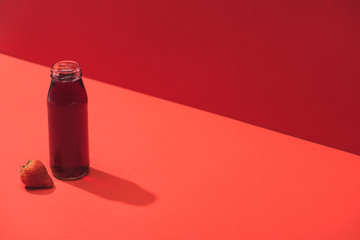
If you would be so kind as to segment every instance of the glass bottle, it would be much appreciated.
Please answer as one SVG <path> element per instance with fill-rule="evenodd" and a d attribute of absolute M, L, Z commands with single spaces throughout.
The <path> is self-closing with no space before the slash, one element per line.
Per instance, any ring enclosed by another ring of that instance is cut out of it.
<path fill-rule="evenodd" d="M 71 180 L 78 179 L 87 174 L 89 170 L 88 124 L 88 103 L 87 94 L 81 77 L 82 75 L 81 67 L 77 62 L 67 60 L 58 62 L 52 65 L 51 72 L 51 82 L 47 99 L 49 137 L 50 165 L 53 174 L 56 178 L 64 180 Z"/>

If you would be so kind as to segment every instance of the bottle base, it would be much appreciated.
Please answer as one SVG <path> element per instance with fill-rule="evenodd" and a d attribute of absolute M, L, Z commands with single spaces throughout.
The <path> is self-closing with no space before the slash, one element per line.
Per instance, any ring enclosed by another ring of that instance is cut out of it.
<path fill-rule="evenodd" d="M 54 177 L 61 180 L 71 181 L 72 180 L 76 180 L 81 178 L 85 176 L 89 173 L 89 167 L 87 166 L 83 166 L 81 167 L 72 168 L 68 168 L 52 167 L 51 169 Z"/>

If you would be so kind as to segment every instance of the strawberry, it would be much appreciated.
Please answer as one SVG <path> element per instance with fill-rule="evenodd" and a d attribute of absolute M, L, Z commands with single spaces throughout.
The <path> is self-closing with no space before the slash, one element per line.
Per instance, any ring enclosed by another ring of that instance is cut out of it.
<path fill-rule="evenodd" d="M 25 187 L 30 188 L 49 188 L 53 187 L 53 181 L 47 172 L 47 171 L 45 167 L 41 161 L 35 160 L 31 160 L 27 162 L 26 166 L 22 166 L 21 173 L 20 177 L 22 182 L 25 184 Z"/>

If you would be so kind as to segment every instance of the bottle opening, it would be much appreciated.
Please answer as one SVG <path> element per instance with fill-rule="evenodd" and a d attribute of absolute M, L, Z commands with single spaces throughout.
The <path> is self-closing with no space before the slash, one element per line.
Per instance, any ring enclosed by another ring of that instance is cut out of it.
<path fill-rule="evenodd" d="M 81 69 L 80 64 L 75 61 L 67 60 L 63 60 L 65 61 L 60 61 L 52 65 L 51 70 L 51 76 L 54 80 L 63 81 L 75 81 L 79 79 L 81 77 L 82 73 Z"/>

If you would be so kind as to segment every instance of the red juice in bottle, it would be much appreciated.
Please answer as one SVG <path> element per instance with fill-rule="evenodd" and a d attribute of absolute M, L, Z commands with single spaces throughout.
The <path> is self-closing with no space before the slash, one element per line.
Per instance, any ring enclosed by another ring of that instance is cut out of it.
<path fill-rule="evenodd" d="M 49 135 L 50 165 L 53 175 L 57 178 L 65 180 L 72 180 L 80 178 L 88 173 L 89 169 L 88 127 L 88 121 L 87 104 L 88 106 L 87 94 L 81 76 L 82 75 L 80 66 L 77 62 L 71 61 L 61 61 L 52 65 L 51 74 L 51 82 L 47 100 Z"/>

